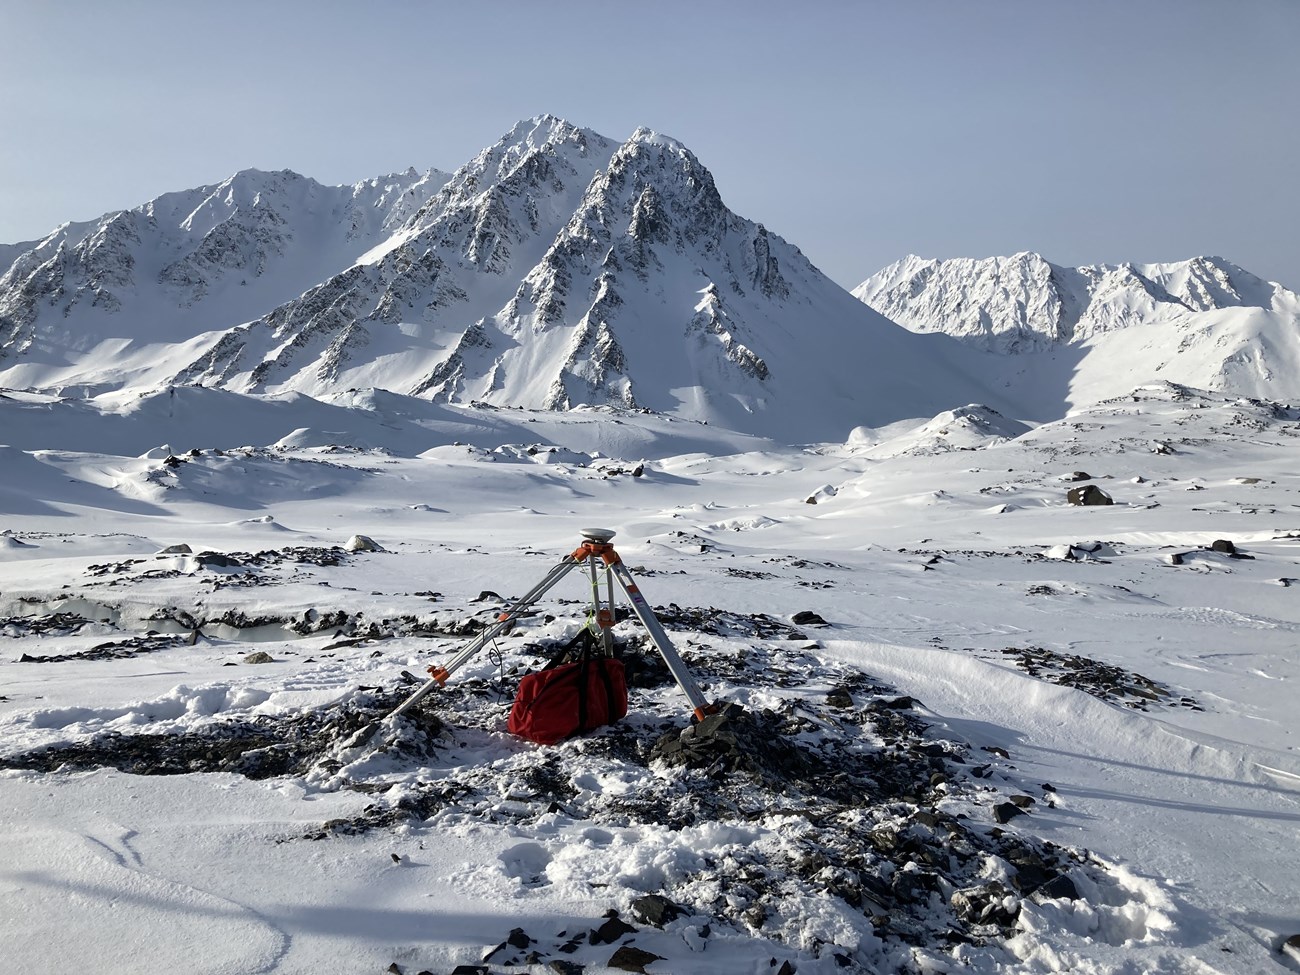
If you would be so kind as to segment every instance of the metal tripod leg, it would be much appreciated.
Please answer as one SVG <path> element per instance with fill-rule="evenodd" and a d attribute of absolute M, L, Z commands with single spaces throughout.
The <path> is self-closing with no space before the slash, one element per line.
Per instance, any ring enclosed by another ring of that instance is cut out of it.
<path fill-rule="evenodd" d="M 393 717 L 403 714 L 435 689 L 444 685 L 452 674 L 466 663 L 497 636 L 506 631 L 521 614 L 564 577 L 564 576 L 580 562 L 571 553 L 549 571 L 542 581 L 517 601 L 506 611 L 499 614 L 496 620 L 443 666 L 429 669 L 432 677 L 389 715 Z"/>
<path fill-rule="evenodd" d="M 644 626 L 679 686 L 689 701 L 697 717 L 701 719 L 717 710 L 706 699 L 673 646 L 666 632 L 639 590 L 630 572 L 615 552 L 613 561 L 607 561 L 607 567 L 630 601 L 633 611 Z"/>

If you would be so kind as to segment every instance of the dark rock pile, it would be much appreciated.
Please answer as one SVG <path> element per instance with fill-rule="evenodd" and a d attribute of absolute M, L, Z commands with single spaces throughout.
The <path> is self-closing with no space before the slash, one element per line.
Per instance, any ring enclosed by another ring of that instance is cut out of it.
<path fill-rule="evenodd" d="M 1137 673 L 1089 658 L 1038 647 L 1007 647 L 1000 651 L 1031 676 L 1053 683 L 1082 690 L 1098 698 L 1138 710 L 1146 710 L 1153 705 L 1184 707 L 1194 710 L 1204 710 L 1194 698 L 1179 695 L 1167 686 Z"/>
<path fill-rule="evenodd" d="M 375 692 L 331 711 L 311 711 L 292 716 L 216 721 L 201 730 L 174 734 L 126 734 L 115 731 L 99 734 L 83 742 L 57 745 L 10 757 L 0 756 L 0 769 L 22 769 L 43 772 L 72 771 L 108 767 L 139 775 L 168 775 L 192 773 L 233 772 L 254 779 L 305 774 L 328 760 L 338 743 L 372 727 L 406 695 Z M 374 746 L 414 760 L 427 759 L 434 751 L 444 726 L 434 715 L 417 713 L 398 720 L 390 733 L 376 741 Z"/>
<path fill-rule="evenodd" d="M 101 643 L 87 650 L 70 653 L 35 656 L 24 653 L 18 658 L 20 663 L 53 663 L 77 660 L 99 660 L 124 659 L 192 643 L 189 637 L 174 635 L 155 635 L 154 634 Z"/>

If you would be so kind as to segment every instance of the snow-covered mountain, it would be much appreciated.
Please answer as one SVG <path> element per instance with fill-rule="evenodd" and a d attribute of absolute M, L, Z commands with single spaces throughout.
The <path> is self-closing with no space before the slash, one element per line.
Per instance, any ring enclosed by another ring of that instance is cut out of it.
<path fill-rule="evenodd" d="M 970 401 L 1007 405 L 979 379 L 960 343 L 899 330 L 823 276 L 795 246 L 727 209 L 707 168 L 680 142 L 641 128 L 624 143 L 543 115 L 520 124 L 449 177 L 413 172 L 352 187 L 326 187 L 294 174 L 241 173 L 223 185 L 175 194 L 87 225 L 67 226 L 18 256 L 0 281 L 0 386 L 55 392 L 203 384 L 248 393 L 302 392 L 319 397 L 371 386 L 446 402 L 547 409 L 604 404 L 640 408 L 792 439 L 843 438 L 852 427 L 932 414 Z"/>
<path fill-rule="evenodd" d="M 37 244 L 10 248 L 0 281 L 0 374 L 8 387 L 80 384 L 96 389 L 155 378 L 169 366 L 178 346 L 210 344 L 209 333 L 254 318 L 294 297 L 375 246 L 414 213 L 448 178 L 444 173 L 412 171 L 345 186 L 326 186 L 294 173 L 245 170 L 219 184 L 164 195 L 135 209 L 108 214 L 96 221 L 65 224 Z"/>
<path fill-rule="evenodd" d="M 1017 353 L 998 370 L 1017 388 L 1039 387 L 1038 404 L 1051 397 L 1045 385 L 1064 387 L 1067 401 L 1077 405 L 1115 396 L 1143 383 L 1164 380 L 1251 397 L 1300 399 L 1300 296 L 1218 257 L 1200 257 L 1178 263 L 1061 267 L 1029 252 L 1003 258 L 931 260 L 910 256 L 868 278 L 852 292 L 862 301 L 913 332 L 948 334 L 974 349 L 1000 354 Z"/>
<path fill-rule="evenodd" d="M 1219 257 L 1199 257 L 1178 263 L 1095 265 L 1074 268 L 1052 264 L 1036 253 L 1019 253 L 1006 258 L 930 260 L 911 255 L 877 272 L 852 291 L 857 298 L 897 322 L 917 332 L 943 332 L 996 352 L 1031 351 L 1062 343 L 1081 342 L 1096 335 L 1135 325 L 1182 319 L 1189 314 L 1235 308 L 1273 309 L 1279 301 L 1294 301 L 1295 295 Z"/>

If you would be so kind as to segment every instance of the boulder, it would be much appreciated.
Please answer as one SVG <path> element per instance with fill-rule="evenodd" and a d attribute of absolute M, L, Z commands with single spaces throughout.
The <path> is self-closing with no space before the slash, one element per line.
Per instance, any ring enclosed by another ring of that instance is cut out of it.
<path fill-rule="evenodd" d="M 168 546 L 160 550 L 157 554 L 162 555 L 192 554 L 192 548 L 187 544 L 181 543 Z"/>
<path fill-rule="evenodd" d="M 1092 479 L 1091 475 L 1083 471 L 1074 471 L 1063 479 L 1070 482 L 1088 481 Z"/>
<path fill-rule="evenodd" d="M 624 945 L 613 954 L 607 963 L 608 967 L 630 972 L 646 975 L 646 967 L 656 961 L 664 960 L 663 957 L 631 945 Z"/>
<path fill-rule="evenodd" d="M 995 821 L 1000 824 L 1006 824 L 1012 819 L 1018 816 L 1025 815 L 1025 810 L 1019 806 L 1011 802 L 1004 802 L 997 805 L 993 808 L 993 813 Z"/>
<path fill-rule="evenodd" d="M 662 928 L 683 913 L 682 909 L 666 897 L 656 894 L 648 894 L 632 901 L 631 906 L 634 915 L 643 923 L 652 925 L 658 928 Z"/>
<path fill-rule="evenodd" d="M 1088 484 L 1081 487 L 1070 489 L 1067 496 L 1070 505 L 1084 505 L 1088 506 L 1105 505 L 1110 505 L 1114 503 L 1111 497 L 1094 484 Z"/>
<path fill-rule="evenodd" d="M 797 625 L 829 625 L 826 620 L 814 612 L 810 611 L 801 611 L 792 616 L 792 622 Z"/>
<path fill-rule="evenodd" d="M 1218 539 L 1212 542 L 1211 548 L 1213 551 L 1228 554 L 1236 554 L 1236 549 L 1234 543 L 1226 539 Z"/>
<path fill-rule="evenodd" d="M 242 566 L 241 562 L 234 557 L 219 553 L 211 552 L 203 552 L 196 556 L 196 560 L 200 567 L 209 568 L 236 568 Z"/>
<path fill-rule="evenodd" d="M 244 663 L 249 664 L 266 664 L 275 662 L 274 658 L 268 653 L 264 651 L 256 651 L 245 656 Z"/>
<path fill-rule="evenodd" d="M 627 934 L 635 933 L 637 929 L 623 921 L 616 911 L 612 913 L 598 929 L 593 929 L 589 937 L 591 944 L 614 944 Z"/>
<path fill-rule="evenodd" d="M 349 538 L 345 546 L 346 550 L 350 552 L 382 552 L 385 550 L 369 536 L 359 534 L 355 534 Z"/>

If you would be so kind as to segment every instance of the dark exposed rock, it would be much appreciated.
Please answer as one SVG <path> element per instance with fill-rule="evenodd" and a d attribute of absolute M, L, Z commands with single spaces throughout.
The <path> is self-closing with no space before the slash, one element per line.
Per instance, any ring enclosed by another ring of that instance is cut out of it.
<path fill-rule="evenodd" d="M 826 702 L 829 707 L 840 709 L 847 709 L 853 707 L 853 700 L 851 694 L 845 688 L 833 688 L 827 695 Z"/>
<path fill-rule="evenodd" d="M 74 660 L 97 660 L 124 659 L 192 643 L 189 637 L 148 635 L 141 637 L 135 637 L 98 644 L 88 650 L 71 653 L 37 657 L 24 654 L 19 658 L 19 662 L 44 663 L 53 663 Z"/>
<path fill-rule="evenodd" d="M 249 664 L 263 664 L 274 663 L 275 659 L 268 653 L 264 651 L 257 651 L 246 655 L 243 659 L 244 663 Z"/>
<path fill-rule="evenodd" d="M 1036 892 L 1046 897 L 1054 899 L 1061 899 L 1078 900 L 1080 896 L 1076 886 L 1070 878 L 1062 875 L 1057 875 L 1048 880 L 1039 887 Z"/>
<path fill-rule="evenodd" d="M 606 964 L 610 967 L 625 971 L 647 975 L 645 967 L 656 961 L 664 960 L 663 957 L 631 945 L 623 945 L 610 958 Z"/>
<path fill-rule="evenodd" d="M 892 710 L 905 710 L 912 709 L 916 703 L 912 697 L 908 696 L 900 696 L 880 701 L 880 706 Z"/>
<path fill-rule="evenodd" d="M 1213 551 L 1232 555 L 1236 553 L 1236 547 L 1232 541 L 1225 539 L 1218 539 L 1212 542 L 1211 548 Z"/>
<path fill-rule="evenodd" d="M 623 921 L 616 912 L 598 928 L 593 930 L 590 935 L 590 943 L 595 944 L 613 944 L 628 934 L 635 933 L 637 929 Z"/>
<path fill-rule="evenodd" d="M 996 805 L 993 809 L 994 820 L 1000 824 L 1006 824 L 1012 819 L 1018 816 L 1025 815 L 1025 811 L 1019 806 L 1011 802 L 1004 802 Z"/>
<path fill-rule="evenodd" d="M 1114 503 L 1111 497 L 1094 484 L 1088 484 L 1081 487 L 1069 489 L 1067 496 L 1068 503 L 1072 505 L 1096 506 L 1103 505 L 1110 505 Z"/>
<path fill-rule="evenodd" d="M 797 625 L 829 625 L 826 620 L 816 613 L 811 611 L 802 611 L 795 614 L 791 617 L 793 623 Z"/>
<path fill-rule="evenodd" d="M 1087 481 L 1092 479 L 1091 475 L 1083 471 L 1074 471 L 1063 479 L 1069 482 L 1074 482 Z"/>
<path fill-rule="evenodd" d="M 679 907 L 666 897 L 656 894 L 649 894 L 632 901 L 631 907 L 637 919 L 643 923 L 662 928 L 683 913 Z"/>
<path fill-rule="evenodd" d="M 1169 687 L 1136 673 L 1083 656 L 1063 653 L 1040 647 L 1021 648 L 1009 647 L 1000 652 L 1012 658 L 1019 668 L 1031 676 L 1064 686 L 1075 687 L 1101 699 L 1121 704 L 1141 711 L 1157 703 L 1198 710 L 1201 706 L 1191 697 L 1175 697 Z"/>
<path fill-rule="evenodd" d="M 953 893 L 950 902 L 955 913 L 965 921 L 977 923 L 997 923 L 1012 924 L 1019 913 L 1019 904 L 1015 896 L 1000 883 L 994 881 L 983 885 L 962 889 Z"/>
<path fill-rule="evenodd" d="M 200 566 L 206 568 L 229 568 L 240 567 L 244 564 L 234 556 L 213 552 L 202 552 L 195 557 Z"/>

